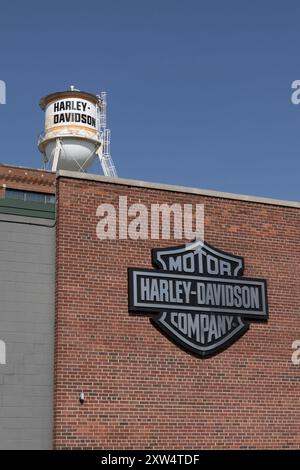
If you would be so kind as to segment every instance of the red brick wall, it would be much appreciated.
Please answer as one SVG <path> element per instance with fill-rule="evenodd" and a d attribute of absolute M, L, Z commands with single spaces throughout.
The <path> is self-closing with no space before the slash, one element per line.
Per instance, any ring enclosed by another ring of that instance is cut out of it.
<path fill-rule="evenodd" d="M 300 448 L 300 413 L 299 398 L 300 368 L 291 364 L 292 341 L 300 338 L 300 209 L 180 193 L 78 180 L 59 178 L 58 183 L 56 330 L 55 420 L 54 448 L 151 449 L 277 448 Z M 249 331 L 228 349 L 213 357 L 203 360 L 183 351 L 152 326 L 147 315 L 129 315 L 127 299 L 127 267 L 151 267 L 151 248 L 176 245 L 173 241 L 99 241 L 96 237 L 96 207 L 103 202 L 117 204 L 119 195 L 127 195 L 129 203 L 205 203 L 205 237 L 207 242 L 220 249 L 245 257 L 245 276 L 266 278 L 268 283 L 269 323 L 251 323 Z M 82 406 L 79 402 L 79 393 L 84 390 L 86 399 Z"/>
<path fill-rule="evenodd" d="M 4 197 L 4 189 L 3 185 L 11 189 L 15 189 L 47 193 L 54 194 L 55 190 L 55 173 L 47 171 L 41 170 L 24 168 L 5 165 L 0 165 L 0 197 Z"/>

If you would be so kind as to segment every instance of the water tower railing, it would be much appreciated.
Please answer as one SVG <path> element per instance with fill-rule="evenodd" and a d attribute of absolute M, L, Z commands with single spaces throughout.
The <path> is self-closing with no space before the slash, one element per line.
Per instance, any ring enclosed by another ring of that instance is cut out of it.
<path fill-rule="evenodd" d="M 59 134 L 60 137 L 71 137 L 73 136 L 78 137 L 87 138 L 87 130 L 78 130 L 66 128 L 62 128 Z M 52 131 L 47 131 L 47 135 L 44 133 L 40 133 L 38 137 L 38 145 L 44 141 L 44 140 L 57 138 L 57 133 L 56 131 L 50 132 Z M 101 142 L 102 142 L 102 137 L 101 132 L 97 131 L 95 135 L 92 131 L 88 137 L 88 138 L 94 141 Z"/>

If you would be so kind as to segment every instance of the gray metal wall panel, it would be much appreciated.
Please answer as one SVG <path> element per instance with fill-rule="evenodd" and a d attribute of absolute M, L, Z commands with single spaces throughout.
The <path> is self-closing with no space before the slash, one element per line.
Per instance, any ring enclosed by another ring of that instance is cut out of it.
<path fill-rule="evenodd" d="M 52 445 L 53 387 L 54 310 L 55 230 L 51 222 L 38 219 L 0 214 L 0 224 L 0 339 L 6 343 L 6 365 L 0 364 L 0 449 L 50 449 Z M 47 226 L 34 225 L 35 223 Z M 28 226 L 27 222 L 34 224 Z"/>

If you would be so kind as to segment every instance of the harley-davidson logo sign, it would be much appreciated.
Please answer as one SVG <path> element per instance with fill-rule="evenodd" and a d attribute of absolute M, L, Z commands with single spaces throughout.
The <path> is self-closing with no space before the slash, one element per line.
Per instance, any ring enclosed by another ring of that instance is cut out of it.
<path fill-rule="evenodd" d="M 267 320 L 268 316 L 266 284 L 266 280 L 246 278 L 242 277 L 244 266 L 243 258 L 218 250 L 204 242 L 198 240 L 193 243 L 177 247 L 152 250 L 152 261 L 157 270 L 129 268 L 128 272 L 129 280 L 129 311 L 134 313 L 141 312 L 156 314 L 151 320 L 169 336 L 183 347 L 203 357 L 212 355 L 226 348 L 247 331 L 251 320 Z"/>

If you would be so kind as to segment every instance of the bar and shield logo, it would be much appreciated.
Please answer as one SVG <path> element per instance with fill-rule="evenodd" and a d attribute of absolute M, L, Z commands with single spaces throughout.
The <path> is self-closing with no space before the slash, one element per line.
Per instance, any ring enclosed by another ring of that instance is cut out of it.
<path fill-rule="evenodd" d="M 129 312 L 153 314 L 152 321 L 171 338 L 185 348 L 203 357 L 210 356 L 228 347 L 247 331 L 251 320 L 267 320 L 268 316 L 266 281 L 261 279 L 252 279 L 242 277 L 244 266 L 243 258 L 218 250 L 205 242 L 199 240 L 183 246 L 152 250 L 152 261 L 154 266 L 159 268 L 154 270 L 133 268 L 128 269 Z"/>

